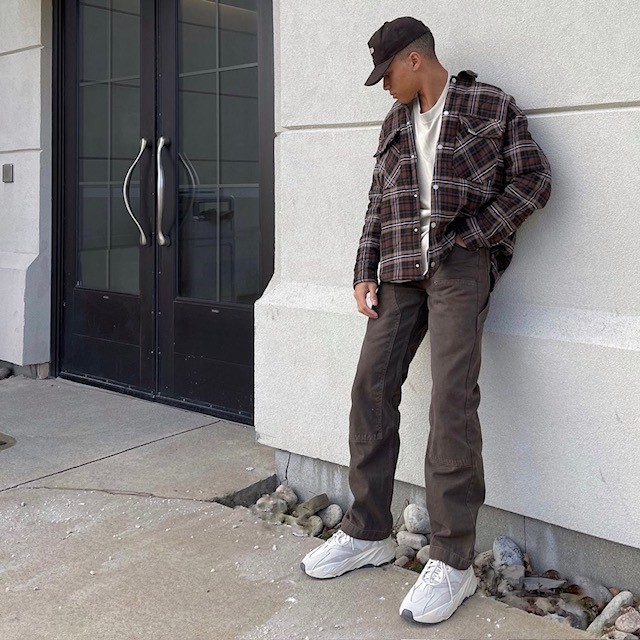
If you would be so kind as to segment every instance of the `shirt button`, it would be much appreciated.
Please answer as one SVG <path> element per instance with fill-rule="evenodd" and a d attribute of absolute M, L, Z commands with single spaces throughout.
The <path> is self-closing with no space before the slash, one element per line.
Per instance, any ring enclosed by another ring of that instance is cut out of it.
<path fill-rule="evenodd" d="M 457 80 L 457 78 L 456 77 L 452 77 L 451 80 L 451 81 L 455 83 Z"/>
<path fill-rule="evenodd" d="M 442 149 L 443 147 L 443 145 L 442 144 L 438 144 L 437 147 L 438 149 Z"/>
<path fill-rule="evenodd" d="M 434 184 L 433 187 L 434 190 L 437 190 L 439 188 L 437 184 Z"/>
<path fill-rule="evenodd" d="M 419 266 L 419 263 L 416 263 L 415 267 L 416 265 L 416 268 L 419 268 L 420 264 Z"/>
<path fill-rule="evenodd" d="M 418 228 L 414 228 L 414 232 L 418 232 Z"/>
<path fill-rule="evenodd" d="M 415 158 L 415 155 L 411 155 L 411 158 Z"/>
<path fill-rule="evenodd" d="M 417 194 L 414 194 L 414 198 L 417 198 Z"/>
<path fill-rule="evenodd" d="M 431 222 L 431 227 L 435 227 L 436 226 L 436 222 Z"/>
<path fill-rule="evenodd" d="M 446 109 L 443 113 L 443 115 L 448 115 L 449 113 L 448 109 L 447 111 Z"/>
<path fill-rule="evenodd" d="M 433 260 L 430 264 L 432 267 L 435 266 L 435 262 Z"/>

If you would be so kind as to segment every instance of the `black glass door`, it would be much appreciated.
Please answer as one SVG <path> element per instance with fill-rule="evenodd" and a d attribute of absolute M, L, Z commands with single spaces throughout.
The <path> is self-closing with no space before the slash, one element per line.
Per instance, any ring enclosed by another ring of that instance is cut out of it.
<path fill-rule="evenodd" d="M 192 405 L 210 413 L 250 423 L 253 417 L 253 303 L 260 296 L 273 271 L 273 213 L 271 19 L 269 4 L 258 0 L 179 0 L 156 3 L 152 0 L 68 0 L 64 9 L 65 61 L 64 94 L 64 272 L 60 374 L 121 389 L 172 403 Z"/>

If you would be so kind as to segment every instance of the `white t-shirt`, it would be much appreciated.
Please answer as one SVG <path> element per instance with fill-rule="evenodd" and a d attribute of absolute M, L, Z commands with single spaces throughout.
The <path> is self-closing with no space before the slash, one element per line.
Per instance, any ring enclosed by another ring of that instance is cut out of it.
<path fill-rule="evenodd" d="M 446 83 L 440 96 L 435 104 L 425 112 L 420 113 L 420 102 L 417 93 L 411 104 L 413 127 L 417 152 L 417 168 L 420 198 L 421 241 L 423 276 L 428 272 L 427 255 L 429 243 L 429 233 L 431 213 L 431 202 L 432 182 L 435 160 L 437 142 L 440 134 L 442 119 L 442 114 L 448 90 L 450 86 L 451 73 L 448 72 Z M 405 282 L 409 280 L 394 280 L 391 282 Z"/>

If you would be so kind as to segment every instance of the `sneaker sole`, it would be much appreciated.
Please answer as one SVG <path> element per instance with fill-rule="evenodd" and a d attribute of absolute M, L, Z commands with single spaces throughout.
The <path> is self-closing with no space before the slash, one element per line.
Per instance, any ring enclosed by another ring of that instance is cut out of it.
<path fill-rule="evenodd" d="M 456 600 L 420 616 L 415 617 L 410 609 L 404 609 L 401 614 L 402 617 L 408 620 L 420 623 L 428 623 L 433 624 L 445 621 L 450 618 L 457 609 L 462 605 L 465 600 L 476 593 L 478 586 L 477 578 L 474 575 L 474 580 L 467 585 L 461 593 L 465 595 L 455 604 Z"/>
<path fill-rule="evenodd" d="M 395 561 L 395 557 L 379 564 L 373 564 L 371 563 L 349 569 L 341 573 L 333 575 L 314 575 L 308 572 L 305 567 L 304 562 L 301 562 L 300 565 L 301 570 L 307 575 L 315 579 L 330 579 L 340 577 L 346 574 L 359 569 L 366 568 L 372 568 L 385 566 L 390 564 Z"/>

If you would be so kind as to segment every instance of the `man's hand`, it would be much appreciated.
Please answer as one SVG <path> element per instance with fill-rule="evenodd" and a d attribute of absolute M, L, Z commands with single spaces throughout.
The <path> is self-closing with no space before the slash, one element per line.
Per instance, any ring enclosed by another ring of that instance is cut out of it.
<path fill-rule="evenodd" d="M 455 237 L 455 243 L 458 244 L 463 247 L 466 248 L 466 244 L 458 232 Z"/>
<path fill-rule="evenodd" d="M 378 318 L 378 314 L 371 307 L 370 309 L 366 302 L 366 294 L 369 293 L 372 306 L 376 306 L 378 302 L 376 293 L 377 287 L 377 282 L 373 281 L 364 281 L 356 284 L 354 288 L 354 294 L 357 304 L 358 311 L 363 314 L 371 318 L 376 319 Z"/>

